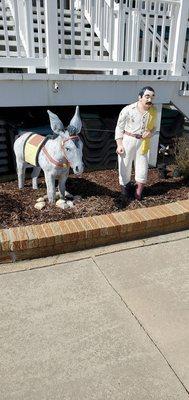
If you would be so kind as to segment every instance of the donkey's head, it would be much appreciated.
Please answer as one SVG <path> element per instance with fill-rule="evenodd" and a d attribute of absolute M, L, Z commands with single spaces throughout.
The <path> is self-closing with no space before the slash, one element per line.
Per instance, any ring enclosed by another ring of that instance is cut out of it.
<path fill-rule="evenodd" d="M 51 128 L 57 135 L 61 136 L 62 140 L 62 148 L 63 154 L 69 163 L 75 174 L 82 174 L 84 167 L 82 160 L 82 156 L 83 144 L 79 136 L 82 127 L 82 123 L 80 117 L 79 111 L 79 107 L 77 105 L 75 113 L 68 126 L 66 130 L 63 124 L 56 114 L 52 113 L 51 111 L 47 111 L 49 115 Z"/>

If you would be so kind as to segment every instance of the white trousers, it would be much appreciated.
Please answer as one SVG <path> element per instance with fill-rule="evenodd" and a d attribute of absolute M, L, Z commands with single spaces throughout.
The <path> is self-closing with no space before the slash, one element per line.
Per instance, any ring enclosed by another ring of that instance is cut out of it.
<path fill-rule="evenodd" d="M 131 178 L 132 166 L 134 160 L 135 174 L 135 181 L 141 183 L 146 183 L 147 179 L 148 171 L 148 161 L 147 154 L 143 155 L 140 154 L 140 148 L 142 143 L 141 139 L 137 139 L 131 136 L 124 135 L 123 140 L 123 144 L 125 152 L 122 156 L 118 155 L 119 178 L 120 185 L 125 185 L 130 182 Z"/>

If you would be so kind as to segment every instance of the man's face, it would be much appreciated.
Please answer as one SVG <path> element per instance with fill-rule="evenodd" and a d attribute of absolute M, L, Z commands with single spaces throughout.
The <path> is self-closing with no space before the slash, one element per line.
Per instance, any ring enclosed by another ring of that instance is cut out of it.
<path fill-rule="evenodd" d="M 154 92 L 153 91 L 145 90 L 145 91 L 142 97 L 139 96 L 139 100 L 143 106 L 144 108 L 144 109 L 148 110 L 151 106 L 153 102 L 153 100 L 155 96 Z"/>

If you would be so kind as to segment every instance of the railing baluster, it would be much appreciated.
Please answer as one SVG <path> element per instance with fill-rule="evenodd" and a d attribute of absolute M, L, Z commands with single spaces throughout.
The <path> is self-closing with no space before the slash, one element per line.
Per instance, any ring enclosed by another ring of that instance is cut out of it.
<path fill-rule="evenodd" d="M 3 29 L 5 41 L 5 46 L 6 56 L 8 57 L 10 56 L 9 45 L 8 32 L 6 15 L 5 4 L 5 0 L 3 0 L 1 1 L 2 7 L 2 11 L 3 25 Z"/>
<path fill-rule="evenodd" d="M 16 40 L 17 46 L 17 51 L 19 58 L 21 55 L 21 51 L 20 40 L 19 27 L 18 10 L 18 5 L 17 0 L 13 0 L 14 14 L 15 31 Z"/>
<path fill-rule="evenodd" d="M 140 25 L 141 21 L 140 4 L 140 0 L 138 0 L 138 10 L 136 12 L 136 39 L 135 56 L 135 61 L 139 61 L 139 53 L 140 37 Z"/>
<path fill-rule="evenodd" d="M 145 26 L 144 36 L 143 53 L 142 58 L 143 62 L 149 61 L 149 33 L 148 35 L 149 27 L 149 3 L 147 3 L 146 11 Z"/>
<path fill-rule="evenodd" d="M 123 0 L 120 0 L 119 6 L 118 21 L 118 60 L 123 60 L 123 56 L 124 42 L 124 26 L 125 20 L 124 9 Z"/>
<path fill-rule="evenodd" d="M 132 33 L 131 50 L 131 61 L 137 61 L 137 53 L 138 45 L 139 37 L 138 39 L 139 25 L 139 17 L 138 12 L 137 10 L 133 10 L 132 13 Z"/>
<path fill-rule="evenodd" d="M 104 35 L 104 0 L 101 0 L 100 3 L 101 8 L 100 19 L 100 58 L 102 61 L 103 57 L 103 51 L 104 45 L 103 47 Z"/>
<path fill-rule="evenodd" d="M 64 39 L 65 41 L 64 26 L 64 0 L 60 0 L 60 28 L 61 32 L 59 33 L 61 33 L 60 37 L 61 45 L 61 58 L 65 58 L 65 46 Z"/>
<path fill-rule="evenodd" d="M 38 43 L 39 53 L 39 57 L 41 58 L 43 57 L 42 40 L 42 35 L 41 18 L 41 13 L 40 0 L 37 0 L 37 20 L 38 36 Z"/>
<path fill-rule="evenodd" d="M 153 35 L 152 44 L 151 61 L 153 62 L 155 61 L 156 51 L 155 52 L 156 48 L 156 42 L 157 28 L 157 24 L 158 8 L 158 4 L 156 1 L 155 5 L 155 9 L 154 12 L 155 10 L 153 25 Z"/>
<path fill-rule="evenodd" d="M 25 8 L 26 24 L 25 22 L 26 30 L 26 48 L 27 56 L 30 57 L 34 57 L 34 38 L 33 19 L 33 10 L 32 3 L 26 0 L 25 3 Z"/>
<path fill-rule="evenodd" d="M 101 3 L 101 0 L 97 0 L 97 26 L 99 29 L 100 25 L 100 21 L 101 13 L 100 7 Z"/>
<path fill-rule="evenodd" d="M 166 15 L 166 5 L 164 2 L 163 7 L 163 16 L 161 28 L 161 39 L 160 50 L 159 61 L 161 62 L 165 61 L 164 58 L 164 51 L 165 35 L 165 31 Z"/>
<path fill-rule="evenodd" d="M 90 58 L 93 59 L 94 59 L 94 32 L 95 16 L 95 4 L 94 0 L 91 0 L 91 37 L 90 54 Z"/>
<path fill-rule="evenodd" d="M 73 0 L 71 2 L 70 12 L 71 10 L 71 57 L 74 57 L 75 55 L 75 28 L 74 21 L 75 23 L 74 18 L 74 4 Z"/>
<path fill-rule="evenodd" d="M 85 7 L 85 0 L 81 0 L 81 58 L 84 58 L 84 48 L 85 32 L 85 27 L 84 23 L 85 15 L 84 17 Z"/>
<path fill-rule="evenodd" d="M 109 41 L 109 58 L 111 61 L 113 53 L 113 49 L 114 27 L 114 0 L 112 0 L 110 1 L 109 18 L 109 25 L 108 23 L 109 31 L 108 35 Z"/>
<path fill-rule="evenodd" d="M 131 7 L 131 3 L 129 3 L 128 10 L 127 8 L 128 14 L 126 22 L 126 33 L 125 50 L 125 60 L 127 61 L 131 61 L 131 49 L 132 31 L 132 16 Z"/>
<path fill-rule="evenodd" d="M 179 7 L 178 5 L 172 4 L 170 14 L 171 12 L 171 18 L 169 34 L 168 47 L 168 53 L 167 60 L 168 62 L 172 62 L 173 60 L 173 56 L 175 41 L 175 34 L 176 30 L 177 20 L 178 15 Z"/>

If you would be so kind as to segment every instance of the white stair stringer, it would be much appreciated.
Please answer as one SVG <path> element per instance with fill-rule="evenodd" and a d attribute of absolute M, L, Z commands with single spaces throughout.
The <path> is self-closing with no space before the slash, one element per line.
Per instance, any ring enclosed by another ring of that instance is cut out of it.
<path fill-rule="evenodd" d="M 187 118 L 189 119 L 189 96 L 184 96 L 175 94 L 175 95 L 171 100 L 171 101 L 176 108 Z"/>

